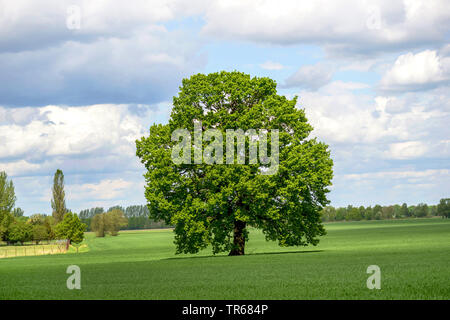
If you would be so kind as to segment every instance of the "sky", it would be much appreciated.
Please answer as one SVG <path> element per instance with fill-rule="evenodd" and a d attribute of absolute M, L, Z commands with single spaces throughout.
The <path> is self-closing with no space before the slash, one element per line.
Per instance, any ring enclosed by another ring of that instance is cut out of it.
<path fill-rule="evenodd" d="M 298 108 L 303 108 L 314 129 L 312 136 L 329 145 L 334 163 L 334 177 L 329 198 L 332 206 L 438 203 L 439 199 L 450 196 L 450 2 L 446 0 L 330 1 L 177 1 L 130 0 L 126 1 L 0 0 L 0 171 L 6 171 L 15 186 L 18 206 L 25 210 L 25 214 L 51 213 L 50 201 L 53 175 L 58 168 L 64 171 L 67 207 L 76 212 L 90 207 L 144 204 L 144 168 L 135 154 L 135 140 L 147 135 L 151 123 L 167 123 L 170 116 L 172 97 L 177 95 L 182 79 L 194 74 L 236 70 L 260 77 L 270 77 L 277 82 L 278 93 L 291 98 L 298 95 Z"/>

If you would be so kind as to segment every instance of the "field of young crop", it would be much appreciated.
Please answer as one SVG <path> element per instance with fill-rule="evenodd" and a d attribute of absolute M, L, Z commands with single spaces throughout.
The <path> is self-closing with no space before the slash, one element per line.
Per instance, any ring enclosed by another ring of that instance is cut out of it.
<path fill-rule="evenodd" d="M 316 247 L 281 248 L 272 242 L 267 242 L 259 231 L 252 229 L 245 256 L 212 255 L 210 250 L 206 250 L 197 255 L 175 255 L 172 230 L 123 231 L 116 237 L 95 238 L 94 234 L 87 233 L 85 242 L 90 250 L 83 253 L 22 257 L 0 259 L 0 299 L 450 299 L 450 219 L 412 219 L 403 220 L 330 223 L 325 225 L 328 233 Z M 81 271 L 81 290 L 69 290 L 66 286 L 68 265 L 78 265 Z M 368 265 L 378 265 L 381 270 L 381 289 L 369 290 L 365 283 L 369 276 L 366 272 Z"/>

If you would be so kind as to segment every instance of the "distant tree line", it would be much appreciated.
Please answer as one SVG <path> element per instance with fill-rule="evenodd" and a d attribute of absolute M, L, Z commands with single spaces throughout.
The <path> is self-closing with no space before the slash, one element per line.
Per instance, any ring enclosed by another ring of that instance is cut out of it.
<path fill-rule="evenodd" d="M 110 212 L 117 210 L 123 213 L 127 221 L 120 229 L 125 230 L 148 229 L 153 229 L 171 227 L 162 221 L 155 221 L 149 218 L 149 211 L 146 205 L 132 205 L 125 208 L 121 206 L 115 206 L 111 207 L 106 211 L 101 207 L 97 207 L 80 211 L 79 215 L 82 222 L 86 224 L 88 231 L 94 231 L 93 224 L 95 216 Z"/>
<path fill-rule="evenodd" d="M 24 211 L 20 208 L 15 208 L 16 196 L 13 182 L 9 180 L 5 172 L 0 172 L 0 240 L 9 244 L 21 244 L 32 241 L 38 244 L 43 241 L 46 241 L 58 239 L 67 241 L 67 247 L 72 243 L 79 243 L 83 241 L 86 225 L 81 222 L 77 215 L 68 210 L 65 205 L 64 178 L 62 171 L 58 169 L 55 174 L 53 187 L 51 205 L 53 211 L 51 217 L 44 214 L 34 214 L 29 217 L 24 216 Z"/>
<path fill-rule="evenodd" d="M 321 210 L 322 221 L 348 221 L 371 220 L 394 219 L 414 217 L 417 218 L 439 216 L 443 218 L 450 218 L 450 198 L 440 200 L 439 204 L 435 205 L 428 205 L 424 203 L 409 206 L 405 203 L 386 206 L 376 205 L 373 207 L 370 206 L 366 207 L 363 206 L 357 207 L 350 205 L 346 207 L 342 207 L 336 208 L 332 206 L 328 206 Z"/>

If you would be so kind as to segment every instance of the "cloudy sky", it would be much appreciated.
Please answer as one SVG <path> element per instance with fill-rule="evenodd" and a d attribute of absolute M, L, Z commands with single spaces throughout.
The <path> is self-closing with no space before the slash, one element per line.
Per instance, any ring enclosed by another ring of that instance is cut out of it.
<path fill-rule="evenodd" d="M 290 97 L 299 96 L 298 107 L 305 109 L 317 137 L 329 144 L 335 163 L 333 185 L 329 198 L 334 206 L 406 203 L 437 203 L 441 198 L 450 196 L 450 2 L 446 0 L 328 1 L 154 1 L 0 0 L 0 171 L 6 171 L 16 186 L 17 203 L 28 215 L 39 212 L 50 213 L 52 176 L 58 167 L 65 172 L 67 206 L 75 211 L 96 206 L 144 204 L 144 170 L 135 155 L 135 140 L 146 134 L 151 123 L 166 123 L 170 113 L 172 97 L 176 95 L 182 79 L 196 73 L 239 70 L 255 76 L 269 76 L 277 81 L 279 93 Z"/>

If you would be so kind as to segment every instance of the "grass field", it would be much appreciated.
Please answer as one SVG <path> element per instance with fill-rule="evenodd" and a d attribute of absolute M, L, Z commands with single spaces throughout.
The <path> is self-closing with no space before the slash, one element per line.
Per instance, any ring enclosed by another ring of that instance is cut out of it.
<path fill-rule="evenodd" d="M 96 238 L 91 232 L 86 235 L 87 252 L 82 253 L 0 259 L 0 299 L 450 299 L 450 220 L 436 219 L 404 220 L 331 223 L 326 225 L 327 234 L 317 247 L 281 248 L 272 242 L 266 242 L 260 231 L 252 230 L 246 249 L 246 255 L 230 257 L 224 255 L 212 256 L 210 250 L 206 250 L 197 255 L 174 255 L 173 235 L 171 230 L 135 231 L 122 231 L 118 237 Z M 81 290 L 67 290 L 66 285 L 66 267 L 74 264 L 81 268 Z M 369 290 L 366 286 L 368 265 L 378 265 L 381 269 L 381 290 Z"/>

